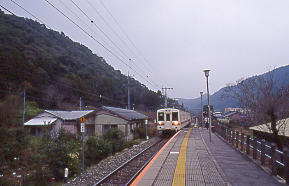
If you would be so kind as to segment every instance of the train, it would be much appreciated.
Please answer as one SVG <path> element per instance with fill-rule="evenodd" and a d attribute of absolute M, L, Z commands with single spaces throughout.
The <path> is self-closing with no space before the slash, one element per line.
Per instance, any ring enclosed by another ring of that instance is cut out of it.
<path fill-rule="evenodd" d="M 173 130 L 177 131 L 188 125 L 191 122 L 192 118 L 190 113 L 183 111 L 179 109 L 171 108 L 165 108 L 161 109 L 158 109 L 157 112 L 157 129 L 158 131 Z"/>

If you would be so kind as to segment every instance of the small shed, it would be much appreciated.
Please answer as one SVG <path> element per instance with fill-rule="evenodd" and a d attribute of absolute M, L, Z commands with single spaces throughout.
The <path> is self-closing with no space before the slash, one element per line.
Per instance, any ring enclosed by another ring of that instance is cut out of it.
<path fill-rule="evenodd" d="M 61 128 L 66 129 L 64 130 L 68 131 L 73 134 L 79 134 L 80 132 L 80 118 L 84 117 L 85 118 L 86 118 L 85 122 L 86 126 L 86 135 L 95 135 L 95 127 L 94 123 L 95 115 L 95 111 L 93 110 L 79 111 L 63 111 L 45 110 L 45 111 L 41 113 L 35 117 L 23 124 L 29 130 L 32 135 L 39 136 L 43 135 L 44 130 L 46 130 L 51 134 L 57 134 Z"/>
<path fill-rule="evenodd" d="M 149 118 L 145 115 L 136 111 L 132 110 L 125 109 L 113 107 L 104 106 L 96 112 L 95 123 L 96 127 L 95 128 L 96 134 L 99 136 L 103 135 L 108 129 L 113 128 L 117 128 L 121 131 L 122 131 L 125 136 L 127 140 L 133 139 L 133 130 L 138 127 L 144 126 L 145 122 L 145 120 Z"/>

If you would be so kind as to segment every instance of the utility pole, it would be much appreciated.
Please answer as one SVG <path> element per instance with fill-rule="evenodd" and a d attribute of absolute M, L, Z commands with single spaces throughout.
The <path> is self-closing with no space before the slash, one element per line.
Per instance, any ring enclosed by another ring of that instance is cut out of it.
<path fill-rule="evenodd" d="M 128 85 L 128 104 L 127 102 L 128 106 L 127 106 L 130 111 L 130 77 L 128 72 L 128 80 L 127 85 L 128 83 L 127 87 Z"/>
<path fill-rule="evenodd" d="M 82 100 L 80 96 L 80 110 L 82 110 Z"/>
<path fill-rule="evenodd" d="M 26 90 L 24 86 L 24 96 L 23 100 L 24 98 L 23 112 L 23 123 L 22 128 L 24 129 L 25 113 L 26 101 Z"/>
<path fill-rule="evenodd" d="M 127 105 L 128 103 L 127 109 L 130 110 L 130 81 L 129 70 L 128 73 L 128 80 L 127 84 L 128 90 L 128 102 Z M 131 62 L 131 59 L 128 60 Z"/>
<path fill-rule="evenodd" d="M 173 88 L 171 88 L 163 87 L 162 90 L 164 92 L 165 98 L 165 109 L 167 106 L 167 90 L 173 90 Z"/>

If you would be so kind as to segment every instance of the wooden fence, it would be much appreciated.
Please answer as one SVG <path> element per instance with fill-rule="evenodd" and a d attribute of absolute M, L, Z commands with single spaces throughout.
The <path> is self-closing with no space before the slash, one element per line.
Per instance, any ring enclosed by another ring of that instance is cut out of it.
<path fill-rule="evenodd" d="M 215 127 L 216 132 L 226 141 L 233 146 L 245 154 L 252 157 L 254 160 L 258 161 L 263 166 L 270 168 L 272 175 L 278 175 L 286 180 L 286 183 L 289 184 L 289 164 L 288 149 L 283 150 L 283 152 L 278 150 L 275 143 L 270 143 L 264 140 L 265 139 L 260 140 L 255 137 L 251 138 L 250 135 L 247 135 L 226 127 L 219 125 Z"/>

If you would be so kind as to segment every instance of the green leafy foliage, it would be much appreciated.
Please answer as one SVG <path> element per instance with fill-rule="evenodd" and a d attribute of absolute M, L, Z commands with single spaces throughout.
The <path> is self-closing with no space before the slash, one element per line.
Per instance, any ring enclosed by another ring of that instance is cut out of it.
<path fill-rule="evenodd" d="M 123 134 L 118 129 L 110 128 L 103 136 L 99 137 L 92 136 L 87 139 L 86 144 L 86 162 L 90 165 L 91 165 L 98 162 L 104 158 L 110 155 L 120 151 L 125 147 L 125 142 L 123 138 Z"/>
<path fill-rule="evenodd" d="M 23 90 L 25 85 L 28 100 L 36 102 L 40 108 L 51 109 L 57 109 L 74 108 L 78 105 L 79 97 L 82 96 L 83 105 L 98 106 L 101 104 L 123 107 L 126 105 L 127 95 L 127 77 L 122 74 L 109 65 L 103 58 L 94 54 L 86 47 L 78 43 L 74 42 L 62 33 L 47 29 L 46 27 L 32 20 L 5 14 L 2 12 L 0 16 L 0 84 L 2 90 L 0 93 L 0 99 L 9 94 L 19 94 L 23 95 Z M 137 107 L 159 107 L 162 103 L 161 94 L 150 90 L 144 85 L 132 78 L 131 79 L 131 102 Z M 99 94 L 106 96 L 101 98 L 88 93 Z"/>
<path fill-rule="evenodd" d="M 68 168 L 71 175 L 79 173 L 81 165 L 80 156 L 81 149 L 80 148 L 79 141 L 72 135 L 68 133 L 63 130 L 61 130 L 57 138 L 50 140 L 46 144 L 44 141 L 46 147 L 45 152 L 47 156 L 47 165 L 52 172 L 55 178 L 58 179 L 62 179 L 64 176 L 64 168 Z"/>

